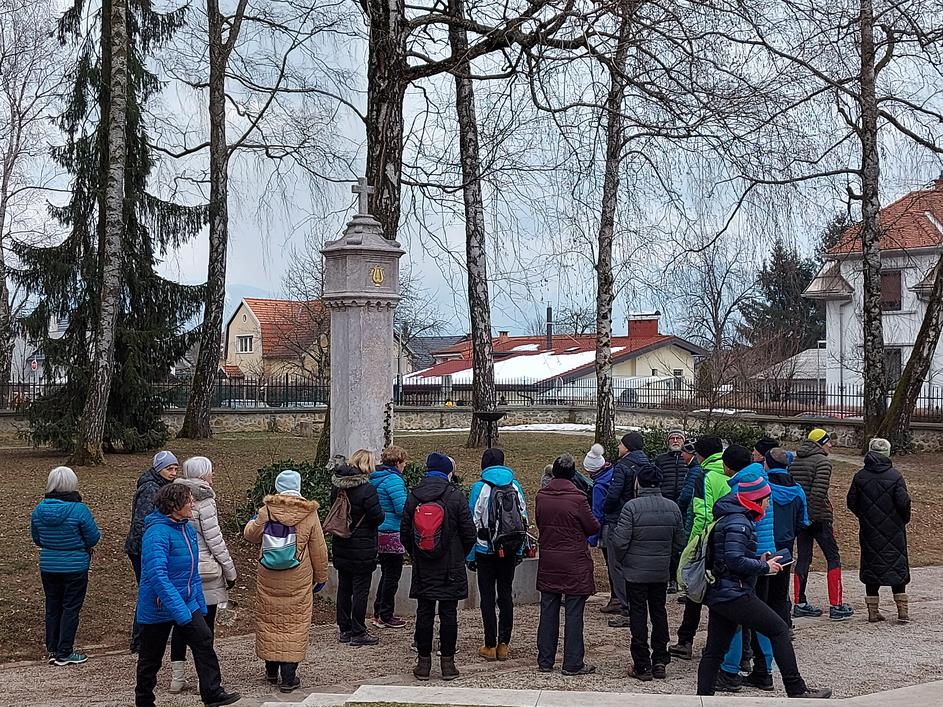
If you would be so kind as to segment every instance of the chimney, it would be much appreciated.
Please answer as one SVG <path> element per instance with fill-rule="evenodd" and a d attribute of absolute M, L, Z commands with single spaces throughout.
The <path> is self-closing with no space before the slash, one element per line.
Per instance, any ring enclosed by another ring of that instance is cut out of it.
<path fill-rule="evenodd" d="M 509 337 L 509 332 L 505 330 L 502 330 L 498 332 L 498 341 L 504 341 L 508 339 Z"/>
<path fill-rule="evenodd" d="M 551 306 L 547 306 L 546 337 L 546 348 L 548 351 L 553 349 L 553 311 Z"/>
<path fill-rule="evenodd" d="M 659 335 L 659 329 L 660 311 L 645 313 L 630 313 L 628 317 L 628 336 L 631 338 L 652 338 Z"/>

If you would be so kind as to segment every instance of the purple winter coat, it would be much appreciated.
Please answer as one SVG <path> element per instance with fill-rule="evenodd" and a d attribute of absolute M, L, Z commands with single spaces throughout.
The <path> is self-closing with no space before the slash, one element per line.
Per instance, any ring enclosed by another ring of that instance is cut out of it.
<path fill-rule="evenodd" d="M 588 596 L 595 593 L 594 567 L 586 539 L 599 532 L 600 527 L 590 508 L 585 495 L 567 479 L 553 479 L 549 484 L 538 492 L 536 499 L 536 522 L 539 533 L 540 549 L 538 561 L 537 589 L 542 592 L 580 596 Z"/>

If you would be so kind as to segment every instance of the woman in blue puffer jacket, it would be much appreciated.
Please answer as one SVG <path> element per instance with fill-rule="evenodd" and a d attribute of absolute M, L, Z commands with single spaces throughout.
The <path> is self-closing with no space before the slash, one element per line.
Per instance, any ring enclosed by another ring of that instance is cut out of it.
<path fill-rule="evenodd" d="M 88 657 L 74 650 L 74 641 L 79 622 L 79 616 L 86 595 L 92 548 L 100 541 L 100 532 L 89 509 L 78 492 L 78 478 L 71 468 L 60 466 L 52 470 L 48 476 L 45 496 L 32 512 L 30 529 L 33 541 L 40 549 L 40 569 L 45 598 L 45 639 L 49 662 L 61 666 L 84 663 Z"/>
<path fill-rule="evenodd" d="M 403 511 L 408 495 L 403 475 L 408 456 L 403 447 L 391 446 L 383 450 L 380 463 L 368 478 L 377 492 L 384 519 L 378 530 L 378 555 L 381 574 L 375 599 L 372 623 L 379 628 L 405 628 L 406 621 L 395 614 L 395 599 L 402 573 L 405 550 L 400 539 L 400 529 Z"/>
<path fill-rule="evenodd" d="M 202 702 L 209 707 L 232 704 L 240 699 L 239 693 L 227 693 L 221 686 L 220 666 L 213 645 L 213 635 L 204 618 L 207 612 L 199 569 L 199 555 L 197 535 L 190 523 L 193 501 L 189 487 L 178 484 L 167 484 L 158 491 L 155 511 L 146 517 L 141 548 L 142 565 L 136 615 L 141 632 L 141 643 L 138 655 L 135 707 L 155 707 L 154 690 L 171 629 L 184 639 L 192 654 L 198 676 Z"/>

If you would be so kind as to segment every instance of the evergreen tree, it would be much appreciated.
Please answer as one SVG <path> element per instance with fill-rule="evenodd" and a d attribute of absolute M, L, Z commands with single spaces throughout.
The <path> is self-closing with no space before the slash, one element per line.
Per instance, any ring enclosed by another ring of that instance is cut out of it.
<path fill-rule="evenodd" d="M 758 295 L 740 307 L 744 322 L 739 326 L 740 334 L 754 347 L 773 342 L 777 342 L 777 352 L 771 354 L 786 358 L 808 348 L 815 346 L 817 341 L 825 336 L 824 314 L 817 303 L 801 295 L 817 274 L 818 264 L 814 258 L 802 258 L 796 249 L 788 246 L 778 239 L 774 245 L 758 276 Z"/>
<path fill-rule="evenodd" d="M 49 208 L 67 234 L 61 242 L 47 247 L 16 247 L 21 266 L 16 275 L 37 303 L 24 322 L 27 332 L 43 351 L 48 382 L 62 382 L 47 388 L 45 395 L 29 407 L 31 441 L 67 451 L 74 451 L 93 370 L 91 358 L 102 296 L 105 181 L 108 167 L 109 78 L 111 74 L 111 0 L 105 0 L 89 24 L 83 0 L 76 0 L 59 22 L 59 40 L 76 46 L 77 58 L 69 76 L 72 86 L 58 121 L 66 142 L 53 150 L 53 157 L 71 176 L 71 198 L 65 206 Z M 147 192 L 147 181 L 154 162 L 141 116 L 144 105 L 160 89 L 157 77 L 146 68 L 146 54 L 170 38 L 183 22 L 185 9 L 158 14 L 148 0 L 128 0 L 126 29 L 129 73 L 128 81 L 123 232 L 121 246 L 121 282 L 114 348 L 114 371 L 111 380 L 102 445 L 105 451 L 138 451 L 155 447 L 169 436 L 161 417 L 163 402 L 155 384 L 165 380 L 171 366 L 195 339 L 184 327 L 201 305 L 202 287 L 186 286 L 161 278 L 156 271 L 158 258 L 195 235 L 205 222 L 205 208 L 175 205 Z M 61 339 L 49 336 L 49 322 L 66 319 L 69 323 Z"/>

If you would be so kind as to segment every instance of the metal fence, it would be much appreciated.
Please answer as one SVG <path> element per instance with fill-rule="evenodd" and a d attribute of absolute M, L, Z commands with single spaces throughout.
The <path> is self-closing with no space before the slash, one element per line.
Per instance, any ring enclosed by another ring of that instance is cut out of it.
<path fill-rule="evenodd" d="M 714 387 L 699 386 L 678 377 L 613 379 L 616 408 L 665 410 L 722 415 L 762 415 L 861 419 L 864 387 L 858 385 L 829 385 L 791 381 L 746 381 Z M 217 409 L 250 410 L 284 408 L 325 408 L 329 399 L 330 381 L 322 378 L 261 380 L 219 380 L 214 387 L 211 404 Z M 577 381 L 524 379 L 497 382 L 495 395 L 498 407 L 556 406 L 591 407 L 596 406 L 596 381 L 591 378 Z M 398 381 L 392 385 L 391 394 L 396 405 L 408 407 L 448 406 L 472 407 L 472 389 L 470 384 L 453 382 L 445 379 L 431 382 Z M 31 401 L 55 390 L 56 383 L 12 383 L 0 387 L 0 409 L 24 412 Z M 925 385 L 916 405 L 914 420 L 943 422 L 943 386 Z M 182 380 L 162 383 L 156 387 L 169 410 L 185 409 L 191 382 Z"/>

